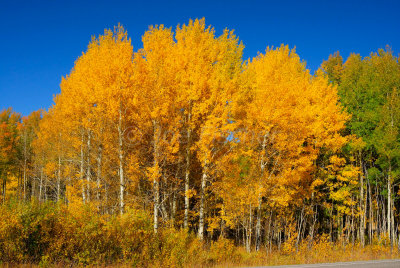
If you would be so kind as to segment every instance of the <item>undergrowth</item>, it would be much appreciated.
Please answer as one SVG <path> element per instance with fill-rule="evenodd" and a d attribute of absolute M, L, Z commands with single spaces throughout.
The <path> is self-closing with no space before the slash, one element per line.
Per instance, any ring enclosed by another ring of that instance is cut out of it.
<path fill-rule="evenodd" d="M 312 241 L 306 239 L 296 246 L 294 241 L 290 240 L 281 246 L 281 250 L 273 249 L 269 252 L 266 248 L 248 253 L 243 247 L 235 246 L 233 241 L 225 238 L 221 238 L 215 241 L 205 242 L 198 240 L 195 235 L 182 230 L 178 230 L 171 228 L 163 228 L 155 235 L 152 228 L 151 216 L 139 209 L 128 209 L 126 213 L 121 216 L 99 215 L 94 207 L 86 206 L 68 206 L 49 203 L 43 204 L 10 202 L 0 207 L 0 262 L 2 266 L 29 265 L 45 267 L 50 266 L 96 266 L 179 267 L 212 267 L 297 264 L 394 258 L 398 258 L 400 254 L 396 247 L 392 248 L 386 239 L 375 240 L 373 244 L 362 247 L 358 244 L 331 243 L 327 235 L 322 235 Z"/>

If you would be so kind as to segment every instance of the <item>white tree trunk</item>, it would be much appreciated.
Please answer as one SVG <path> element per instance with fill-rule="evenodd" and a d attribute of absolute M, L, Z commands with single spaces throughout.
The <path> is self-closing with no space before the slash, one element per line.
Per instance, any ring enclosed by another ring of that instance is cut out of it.
<path fill-rule="evenodd" d="M 90 158 L 91 148 L 91 134 L 89 129 L 88 133 L 87 148 L 87 170 L 86 174 L 87 186 L 87 201 L 90 202 L 90 192 L 91 170 Z"/>
<path fill-rule="evenodd" d="M 124 212 L 124 195 L 125 185 L 124 176 L 123 161 L 124 163 L 123 154 L 123 142 L 122 121 L 122 108 L 120 107 L 119 111 L 118 132 L 118 146 L 119 166 L 120 187 L 119 200 L 120 198 L 120 213 L 123 214 Z"/>
<path fill-rule="evenodd" d="M 80 168 L 81 179 L 82 187 L 82 200 L 84 204 L 86 202 L 86 198 L 84 182 L 84 156 L 83 145 L 84 139 L 84 135 L 82 132 L 81 145 Z"/>
<path fill-rule="evenodd" d="M 159 132 L 158 125 L 156 121 L 153 121 L 153 145 L 154 153 L 153 158 L 154 156 L 153 162 L 153 166 L 156 170 L 157 168 L 157 173 L 153 175 L 153 181 L 154 203 L 154 208 L 153 206 L 154 212 L 154 222 L 153 229 L 154 227 L 154 232 L 157 233 L 158 229 L 158 220 L 159 200 L 160 196 L 159 191 L 159 175 L 158 170 L 159 166 L 159 147 L 158 149 L 160 135 Z"/>
<path fill-rule="evenodd" d="M 24 158 L 23 175 L 23 190 L 24 192 L 23 197 L 25 201 L 26 199 L 26 188 L 27 180 L 26 176 L 27 162 L 27 145 L 26 128 L 24 131 Z"/>
<path fill-rule="evenodd" d="M 102 167 L 102 153 L 103 149 L 101 143 L 98 148 L 97 169 L 97 200 L 99 204 L 98 207 L 100 204 L 100 189 L 101 185 Z"/>
<path fill-rule="evenodd" d="M 262 199 L 261 192 L 258 199 L 257 215 L 256 230 L 256 251 L 258 251 L 260 247 L 261 243 L 261 209 Z M 262 150 L 261 160 L 260 165 L 261 175 L 261 179 L 262 181 L 263 177 L 265 170 L 265 162 L 264 158 L 266 146 L 267 139 L 268 135 L 266 133 L 263 137 Z M 262 182 L 261 180 L 260 183 L 260 187 L 262 187 Z"/>
<path fill-rule="evenodd" d="M 387 185 L 388 196 L 387 203 L 387 228 L 388 236 L 391 241 L 391 245 L 392 243 L 391 220 L 391 177 L 390 172 L 391 174 L 391 167 L 389 162 L 389 171 Z"/>
<path fill-rule="evenodd" d="M 39 202 L 41 202 L 42 193 L 43 181 L 43 168 L 41 168 L 40 174 L 40 178 L 39 193 Z"/>
<path fill-rule="evenodd" d="M 188 227 L 188 223 L 189 205 L 190 207 L 189 200 L 189 190 L 190 170 L 190 163 L 191 157 L 190 153 L 191 141 L 191 125 L 190 127 L 191 116 L 190 107 L 189 109 L 188 120 L 187 137 L 186 158 L 185 179 L 185 197 L 184 202 L 185 200 L 184 209 L 184 228 L 187 229 Z"/>
<path fill-rule="evenodd" d="M 59 155 L 58 160 L 58 168 L 57 185 L 57 202 L 61 201 L 60 200 L 60 193 L 61 195 L 60 191 L 61 177 L 61 158 Z"/>
<path fill-rule="evenodd" d="M 204 165 L 203 172 L 201 180 L 201 196 L 200 200 L 199 219 L 198 239 L 203 239 L 204 237 L 204 215 L 205 195 L 205 191 L 207 176 L 207 164 L 205 163 Z"/>
<path fill-rule="evenodd" d="M 364 234 L 365 233 L 364 226 L 365 219 L 364 206 L 364 182 L 362 158 L 361 150 L 359 151 L 360 165 L 360 171 L 361 169 L 360 178 L 360 218 L 361 216 L 360 223 L 360 239 L 362 247 L 366 246 L 365 245 Z"/>

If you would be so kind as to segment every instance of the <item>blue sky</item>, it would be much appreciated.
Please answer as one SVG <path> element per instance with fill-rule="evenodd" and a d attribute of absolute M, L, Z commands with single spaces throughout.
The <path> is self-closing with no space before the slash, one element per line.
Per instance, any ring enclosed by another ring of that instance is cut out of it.
<path fill-rule="evenodd" d="M 38 1 L 0 0 L 0 22 L 1 28 L 0 49 L 1 53 L 0 66 L 0 109 L 11 107 L 24 115 L 41 108 L 46 109 L 52 105 L 53 95 L 60 92 L 59 85 L 62 77 L 69 73 L 75 61 L 86 48 L 92 36 L 102 34 L 105 28 L 111 28 L 120 22 L 126 29 L 132 40 L 135 50 L 141 47 L 141 37 L 149 25 L 162 24 L 174 28 L 178 24 L 187 23 L 189 19 L 206 17 L 206 24 L 213 25 L 219 35 L 224 28 L 233 29 L 245 45 L 244 59 L 256 56 L 258 51 L 263 52 L 267 46 L 278 46 L 283 43 L 296 48 L 297 52 L 311 70 L 315 71 L 324 59 L 337 50 L 346 58 L 352 51 L 366 57 L 371 52 L 389 45 L 397 56 L 400 52 L 400 1 L 304 1 L 253 1 L 249 0 L 235 1 L 121 1 L 71 1 Z"/>

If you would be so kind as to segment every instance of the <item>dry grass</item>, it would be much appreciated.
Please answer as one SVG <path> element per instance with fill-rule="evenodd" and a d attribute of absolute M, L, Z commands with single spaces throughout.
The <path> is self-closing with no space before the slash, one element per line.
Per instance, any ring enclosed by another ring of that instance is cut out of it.
<path fill-rule="evenodd" d="M 218 262 L 202 262 L 202 260 L 195 260 L 190 263 L 186 263 L 183 267 L 228 267 L 259 266 L 287 265 L 304 264 L 326 263 L 337 262 L 360 261 L 374 260 L 391 259 L 400 258 L 400 252 L 395 247 L 392 251 L 390 246 L 378 245 L 368 245 L 363 248 L 359 245 L 349 245 L 345 246 L 339 245 L 331 245 L 331 247 L 325 247 L 325 251 L 318 251 L 316 248 L 308 250 L 299 250 L 296 252 L 288 254 L 282 251 L 275 251 L 268 253 L 264 250 L 256 252 L 247 253 L 243 247 L 236 247 L 233 256 L 219 256 L 224 261 Z M 61 263 L 55 264 L 40 265 L 32 264 L 11 264 L 3 263 L 0 267 L 19 267 L 23 268 L 36 267 L 69 267 L 76 266 L 70 264 L 66 265 Z M 132 267 L 132 263 L 117 263 L 109 265 L 90 265 L 87 267 Z M 173 263 L 169 264 L 157 262 L 147 264 L 148 267 L 177 267 L 180 266 Z M 208 250 L 205 254 L 210 255 L 214 255 Z"/>
<path fill-rule="evenodd" d="M 400 258 L 400 251 L 396 248 L 391 249 L 389 245 L 380 244 L 368 245 L 363 247 L 358 244 L 352 245 L 332 244 L 330 243 L 320 242 L 315 244 L 310 250 L 309 248 L 300 246 L 299 249 L 289 253 L 283 250 L 279 251 L 276 250 L 270 253 L 264 250 L 258 252 L 248 253 L 242 248 L 238 248 L 237 250 L 241 256 L 241 258 L 235 261 L 229 261 L 222 263 L 216 264 L 215 267 L 229 267 L 252 266 L 262 266 L 285 265 L 305 264 L 326 263 L 338 262 L 361 261 L 373 260 L 392 259 Z"/>
<path fill-rule="evenodd" d="M 38 206 L 34 205 L 27 205 L 11 204 L 7 206 L 0 206 L 0 267 L 63 267 L 80 266 L 103 267 L 218 267 L 303 264 L 400 258 L 400 253 L 396 246 L 392 249 L 387 238 L 375 239 L 372 244 L 363 247 L 358 244 L 334 243 L 330 242 L 327 235 L 322 235 L 313 241 L 305 238 L 297 247 L 295 239 L 290 238 L 282 245 L 280 250 L 275 249 L 269 252 L 265 249 L 248 253 L 244 248 L 235 246 L 233 240 L 221 238 L 217 241 L 206 243 L 197 239 L 196 235 L 180 230 L 163 228 L 156 236 L 153 231 L 150 216 L 143 212 L 134 210 L 128 211 L 123 216 L 111 217 L 101 216 L 89 208 L 79 207 L 73 209 L 54 206 L 50 204 Z"/>

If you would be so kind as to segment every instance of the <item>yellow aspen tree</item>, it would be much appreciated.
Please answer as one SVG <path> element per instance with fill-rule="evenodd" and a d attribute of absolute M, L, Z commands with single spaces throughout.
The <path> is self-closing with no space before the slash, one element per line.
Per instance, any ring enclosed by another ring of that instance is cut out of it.
<path fill-rule="evenodd" d="M 140 115 L 142 123 L 139 127 L 142 133 L 150 132 L 152 138 L 150 143 L 152 147 L 150 159 L 152 159 L 152 163 L 145 164 L 149 180 L 153 183 L 153 202 L 154 232 L 157 233 L 159 226 L 160 194 L 160 190 L 161 177 L 165 177 L 166 171 L 164 167 L 169 154 L 176 152 L 177 145 L 177 141 L 171 140 L 172 136 L 168 134 L 177 133 L 176 109 L 174 97 L 177 93 L 176 91 L 174 63 L 175 59 L 173 53 L 174 43 L 172 31 L 162 25 L 151 28 L 145 33 L 142 39 L 143 43 L 143 48 L 136 53 L 134 59 L 136 96 L 134 105 L 140 106 Z"/>
<path fill-rule="evenodd" d="M 219 37 L 214 39 L 214 49 L 217 53 L 209 55 L 209 59 L 210 64 L 203 70 L 205 74 L 204 77 L 206 80 L 203 99 L 198 111 L 202 118 L 200 134 L 196 143 L 198 161 L 201 163 L 202 171 L 200 184 L 199 217 L 198 238 L 203 239 L 205 229 L 204 226 L 206 221 L 205 216 L 206 188 L 206 184 L 217 171 L 217 165 L 214 164 L 226 149 L 225 141 L 227 140 L 231 132 L 231 104 L 234 96 L 238 89 L 238 80 L 242 67 L 242 53 L 243 47 L 235 36 L 232 31 L 225 30 L 223 34 Z"/>
<path fill-rule="evenodd" d="M 178 26 L 175 33 L 176 43 L 174 47 L 175 62 L 177 70 L 177 97 L 175 101 L 179 106 L 182 113 L 183 128 L 182 133 L 182 138 L 184 166 L 184 187 L 185 191 L 184 200 L 184 218 L 183 225 L 185 229 L 189 227 L 190 198 L 196 194 L 191 184 L 191 171 L 197 163 L 195 156 L 197 156 L 202 170 L 202 178 L 200 184 L 200 211 L 199 237 L 203 237 L 204 223 L 204 193 L 208 166 L 212 155 L 208 155 L 211 148 L 206 148 L 207 141 L 214 136 L 212 129 L 227 124 L 227 111 L 226 106 L 234 89 L 234 78 L 240 69 L 241 52 L 242 48 L 233 34 L 226 30 L 221 37 L 217 38 L 213 28 L 205 25 L 205 19 L 198 20 L 189 21 L 188 25 Z"/>
<path fill-rule="evenodd" d="M 35 146 L 36 154 L 45 156 L 43 169 L 44 175 L 50 180 L 47 180 L 47 186 L 42 185 L 44 193 L 47 199 L 49 194 L 54 196 L 52 200 L 61 201 L 63 197 L 63 189 L 66 183 L 62 170 L 64 166 L 63 163 L 67 158 L 67 151 L 69 148 L 69 143 L 66 128 L 63 128 L 63 119 L 55 108 L 55 106 L 45 113 L 39 125 L 38 136 Z"/>
<path fill-rule="evenodd" d="M 336 89 L 328 85 L 327 79 L 319 75 L 312 77 L 294 50 L 290 50 L 287 46 L 282 46 L 274 50 L 267 47 L 266 53 L 260 55 L 247 64 L 243 77 L 243 86 L 236 102 L 236 109 L 238 129 L 246 129 L 245 133 L 236 133 L 246 153 L 250 155 L 250 159 L 255 159 L 258 163 L 258 198 L 256 228 L 256 249 L 259 249 L 261 238 L 261 218 L 263 200 L 284 207 L 290 203 L 294 197 L 307 195 L 309 191 L 303 185 L 309 185 L 312 180 L 312 174 L 315 167 L 314 163 L 321 147 L 336 149 L 341 147 L 345 143 L 345 138 L 341 138 L 339 131 L 344 128 L 344 123 L 347 118 L 342 112 L 337 100 Z"/>
<path fill-rule="evenodd" d="M 70 75 L 63 82 L 60 98 L 70 105 L 65 105 L 69 111 L 77 113 L 81 123 L 79 127 L 80 144 L 81 148 L 80 159 L 81 164 L 80 171 L 82 177 L 85 172 L 86 184 L 82 188 L 83 199 L 90 200 L 92 180 L 92 163 L 97 162 L 98 167 L 97 175 L 101 177 L 103 149 L 104 128 L 107 123 L 111 125 L 110 131 L 116 134 L 110 136 L 113 144 L 111 149 L 118 157 L 118 196 L 120 213 L 124 212 L 126 179 L 125 172 L 126 143 L 125 136 L 128 125 L 130 111 L 128 105 L 131 96 L 133 73 L 133 50 L 131 42 L 122 26 L 117 26 L 114 31 L 108 30 L 97 38 L 93 38 L 86 52 L 76 61 L 75 66 Z M 97 193 L 99 190 L 100 178 L 97 178 Z M 97 144 L 97 153 L 93 149 L 95 140 Z M 86 162 L 86 170 L 83 169 Z M 93 154 L 98 155 L 93 158 Z"/>
<path fill-rule="evenodd" d="M 20 130 L 20 134 L 22 157 L 23 183 L 23 197 L 26 201 L 28 192 L 28 188 L 27 183 L 28 185 L 29 174 L 33 174 L 33 160 L 32 141 L 35 139 L 41 117 L 41 110 L 32 112 L 29 116 L 23 117 Z M 34 194 L 35 188 L 35 180 L 31 180 L 31 195 L 33 198 Z"/>
<path fill-rule="evenodd" d="M 183 225 L 186 230 L 189 226 L 190 197 L 193 195 L 193 191 L 190 191 L 190 172 L 193 160 L 193 154 L 192 153 L 194 141 L 197 139 L 195 131 L 198 127 L 200 114 L 197 113 L 197 109 L 201 108 L 202 99 L 207 89 L 207 82 L 204 70 L 209 69 L 210 59 L 216 51 L 213 47 L 214 43 L 214 30 L 210 27 L 206 28 L 204 19 L 202 20 L 189 21 L 189 25 L 184 25 L 177 27 L 175 35 L 176 43 L 176 50 L 175 54 L 177 58 L 177 63 L 179 67 L 177 75 L 179 80 L 178 89 L 178 96 L 177 100 L 183 111 L 184 131 L 183 136 L 185 137 L 184 162 L 184 220 Z"/>

